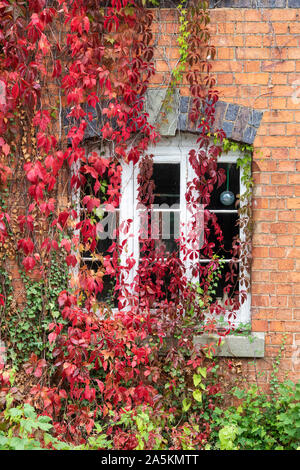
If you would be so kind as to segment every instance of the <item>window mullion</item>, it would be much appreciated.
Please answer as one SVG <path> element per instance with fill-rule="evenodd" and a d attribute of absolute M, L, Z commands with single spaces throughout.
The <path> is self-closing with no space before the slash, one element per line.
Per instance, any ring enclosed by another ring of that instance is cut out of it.
<path fill-rule="evenodd" d="M 127 266 L 127 259 L 135 256 L 135 242 L 134 238 L 135 230 L 134 224 L 136 219 L 134 211 L 134 207 L 135 203 L 134 198 L 134 171 L 132 161 L 128 164 L 123 162 L 122 165 L 121 198 L 120 205 L 120 227 L 121 227 L 119 235 L 120 244 L 122 247 L 122 251 L 120 256 L 121 266 Z M 129 272 L 125 280 L 126 287 L 132 284 L 135 275 L 136 267 L 134 266 Z M 124 234 L 125 225 L 127 228 Z M 127 221 L 131 220 L 130 223 Z"/>
<path fill-rule="evenodd" d="M 241 304 L 239 317 L 237 323 L 243 324 L 247 324 L 251 322 L 251 294 L 247 291 L 247 299 L 242 304 L 241 299 L 241 293 L 240 296 L 240 304 Z M 242 201 L 242 195 L 246 193 L 247 189 L 243 181 L 244 174 L 244 170 L 242 166 L 240 168 L 240 208 L 243 209 L 247 205 L 247 201 Z M 246 235 L 243 220 L 243 215 L 240 219 L 240 240 L 242 244 L 246 242 Z M 239 288 L 241 292 L 247 289 L 246 288 L 245 284 L 242 279 L 240 281 Z M 247 247 L 244 247 L 243 257 L 244 256 L 250 253 Z M 245 267 L 244 266 L 241 259 L 241 267 Z M 246 249 L 248 252 L 247 254 Z"/>
<path fill-rule="evenodd" d="M 184 231 L 184 236 L 186 248 L 188 252 L 193 250 L 194 256 L 192 261 L 188 255 L 186 258 L 185 263 L 187 279 L 192 283 L 196 283 L 199 281 L 197 276 L 193 276 L 192 272 L 195 265 L 198 265 L 200 254 L 200 249 L 195 250 L 195 239 L 194 242 L 190 234 L 191 226 L 191 222 L 197 217 L 195 209 L 192 204 L 188 204 L 186 200 L 186 195 L 187 191 L 192 191 L 191 197 L 192 199 L 197 196 L 196 191 L 194 190 L 189 190 L 189 184 L 196 178 L 196 174 L 192 166 L 189 162 L 189 156 L 187 153 L 184 157 L 184 170 L 185 180 L 182 189 L 184 200 L 182 205 L 183 209 Z M 199 240 L 200 243 L 200 237 Z"/>

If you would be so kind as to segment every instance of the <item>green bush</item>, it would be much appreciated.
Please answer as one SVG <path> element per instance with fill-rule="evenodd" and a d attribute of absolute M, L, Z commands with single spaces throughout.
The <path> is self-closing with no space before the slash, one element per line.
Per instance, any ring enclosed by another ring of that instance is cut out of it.
<path fill-rule="evenodd" d="M 95 450 L 100 448 L 104 449 L 111 448 L 110 440 L 108 441 L 106 435 L 102 432 L 102 428 L 96 423 L 94 435 L 90 437 L 85 445 L 74 446 L 66 442 L 61 441 L 53 436 L 53 429 L 52 418 L 48 416 L 38 416 L 34 408 L 30 405 L 26 403 L 16 407 L 9 407 L 10 399 L 9 396 L 6 408 L 0 415 L 0 450 L 43 450 L 47 449 L 56 450 Z"/>
<path fill-rule="evenodd" d="M 290 381 L 286 381 L 276 386 L 276 393 L 266 394 L 261 392 L 255 385 L 247 390 L 242 390 L 237 388 L 233 390 L 234 397 L 240 401 L 239 406 L 232 406 L 224 410 L 220 408 L 215 408 L 212 417 L 212 425 L 213 429 L 212 438 L 212 446 L 217 449 L 224 450 L 294 450 L 298 448 L 300 444 L 300 382 L 296 384 Z"/>

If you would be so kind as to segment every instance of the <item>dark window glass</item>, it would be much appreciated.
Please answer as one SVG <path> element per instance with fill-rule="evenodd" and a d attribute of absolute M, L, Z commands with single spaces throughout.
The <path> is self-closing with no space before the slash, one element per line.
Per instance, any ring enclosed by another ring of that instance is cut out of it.
<path fill-rule="evenodd" d="M 166 253 L 171 253 L 178 250 L 177 242 L 175 240 L 179 238 L 180 234 L 180 164 L 163 164 L 153 164 L 154 197 L 154 204 L 151 210 L 145 211 L 140 210 L 141 232 L 141 247 L 144 240 L 149 238 L 153 240 L 156 249 L 163 247 Z M 145 256 L 146 253 L 141 252 L 141 256 Z"/>
<path fill-rule="evenodd" d="M 102 291 L 98 293 L 96 297 L 98 302 L 102 302 L 106 304 L 111 308 L 117 308 L 118 302 L 117 296 L 115 292 L 115 288 L 116 282 L 115 277 L 109 276 L 107 275 L 101 276 L 101 268 L 100 263 L 95 262 L 91 261 L 85 261 L 85 264 L 93 277 L 97 278 L 97 274 L 99 275 L 101 280 L 99 283 L 103 285 Z"/>
<path fill-rule="evenodd" d="M 219 264 L 218 275 L 215 275 L 211 295 L 212 303 L 218 299 L 226 299 L 227 296 L 232 297 L 239 289 L 238 277 L 239 275 L 239 264 L 232 268 L 229 263 L 221 260 L 232 260 L 232 249 L 233 241 L 239 234 L 238 196 L 240 193 L 240 172 L 235 163 L 219 163 L 217 168 L 223 168 L 226 176 L 226 180 L 218 189 L 216 186 L 211 194 L 211 200 L 209 206 L 207 207 L 216 218 L 222 234 L 217 233 L 213 225 L 212 220 L 208 221 L 207 232 L 208 237 L 207 242 L 212 244 L 212 253 L 205 249 L 200 250 L 200 255 L 202 259 L 209 259 L 212 255 L 216 255 L 219 260 Z M 221 195 L 225 191 L 229 191 L 233 193 L 235 197 L 234 201 L 230 206 L 222 204 L 220 199 Z M 207 274 L 206 269 L 208 266 L 208 262 L 203 262 L 199 278 L 200 284 L 204 281 Z M 233 279 L 226 277 L 231 272 L 235 273 Z M 225 293 L 224 289 L 230 286 L 229 291 Z"/>
<path fill-rule="evenodd" d="M 210 302 L 214 302 L 218 299 L 226 299 L 226 297 L 231 298 L 235 293 L 239 291 L 239 285 L 238 281 L 239 273 L 239 264 L 231 266 L 227 263 L 219 261 L 219 267 L 216 267 L 213 271 L 210 267 L 209 272 L 208 270 L 209 262 L 201 263 L 201 270 L 199 278 L 200 286 L 204 287 L 204 284 L 207 279 L 208 272 L 212 275 L 212 279 L 208 292 L 206 289 L 205 291 L 210 297 Z M 230 277 L 226 278 L 226 277 L 230 272 Z M 226 293 L 224 290 L 226 287 Z"/>
<path fill-rule="evenodd" d="M 104 232 L 104 236 L 98 238 L 94 255 L 108 256 L 112 257 L 113 253 L 109 250 L 112 244 L 117 242 L 117 234 L 119 226 L 119 211 L 118 209 L 113 213 L 105 211 L 99 208 L 95 208 L 95 210 L 87 213 L 87 217 L 93 222 L 93 226 L 99 224 L 99 232 Z M 101 261 L 94 261 L 92 252 L 88 250 L 89 246 L 86 246 L 87 250 L 81 253 L 82 259 L 82 266 L 86 266 L 87 269 L 91 271 L 92 276 L 99 279 L 98 285 L 103 284 L 103 290 L 97 294 L 97 301 L 106 303 L 111 307 L 117 307 L 117 299 L 114 293 L 115 280 L 114 276 L 105 275 L 100 277 L 100 272 L 104 272 L 104 268 Z M 93 188 L 96 181 L 90 174 L 85 174 L 86 182 L 81 191 L 81 199 L 89 195 L 97 197 L 103 203 L 108 199 L 107 194 L 107 190 L 109 183 L 109 175 L 107 170 L 99 180 L 101 186 L 96 196 Z M 81 208 L 81 220 L 85 219 L 86 206 L 82 203 Z"/>
<path fill-rule="evenodd" d="M 240 194 L 240 175 L 239 170 L 235 164 L 231 163 L 220 163 L 217 168 L 223 168 L 226 175 L 226 179 L 224 183 L 218 188 L 216 187 L 211 194 L 211 200 L 209 205 L 207 208 L 210 210 L 233 210 L 237 208 L 236 201 L 237 195 Z M 227 185 L 228 183 L 228 188 L 235 196 L 235 200 L 233 204 L 229 206 L 223 205 L 220 200 L 220 197 L 223 192 L 227 190 Z M 227 175 L 230 176 L 227 181 Z"/>
<path fill-rule="evenodd" d="M 232 255 L 232 245 L 234 237 L 239 234 L 238 214 L 236 213 L 217 213 L 216 215 L 218 224 L 222 232 L 223 240 L 220 240 L 220 234 L 217 234 L 215 229 L 211 221 L 208 222 L 208 231 L 209 229 L 208 243 L 212 243 L 215 245 L 212 249 L 213 253 L 220 258 L 231 259 Z M 208 257 L 203 250 L 201 250 L 201 258 Z"/>
<path fill-rule="evenodd" d="M 153 164 L 153 179 L 155 184 L 154 195 L 155 195 L 154 204 L 168 204 L 169 206 L 180 203 L 180 164 L 170 164 Z"/>

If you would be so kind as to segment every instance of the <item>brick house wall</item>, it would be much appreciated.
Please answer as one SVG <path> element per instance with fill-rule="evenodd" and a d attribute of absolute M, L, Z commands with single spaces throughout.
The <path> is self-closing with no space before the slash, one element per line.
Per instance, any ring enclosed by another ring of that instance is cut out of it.
<path fill-rule="evenodd" d="M 248 139 L 254 146 L 252 171 L 255 184 L 253 201 L 254 219 L 252 281 L 252 332 L 265 332 L 265 357 L 254 361 L 242 360 L 243 370 L 247 378 L 264 382 L 269 380 L 273 359 L 277 354 L 286 333 L 286 345 L 281 364 L 281 373 L 295 380 L 300 378 L 300 169 L 299 145 L 300 141 L 300 0 L 248 2 L 238 0 L 231 1 L 212 2 L 211 6 L 218 4 L 211 11 L 211 26 L 212 41 L 217 50 L 213 68 L 223 104 L 222 117 L 217 116 L 218 121 L 234 140 L 247 141 L 244 133 L 246 121 L 239 135 L 230 119 L 224 119 L 229 106 L 233 110 L 237 107 L 255 112 L 258 119 L 258 124 Z M 157 73 L 152 82 L 153 88 L 167 86 L 169 74 L 179 56 L 175 41 L 179 26 L 175 10 L 154 10 L 155 18 L 154 29 L 157 46 L 155 56 Z M 189 96 L 188 88 L 183 84 L 179 92 L 182 97 Z M 259 6 L 252 9 L 252 2 Z"/>
<path fill-rule="evenodd" d="M 252 278 L 251 285 L 252 302 L 251 311 L 253 333 L 265 333 L 265 351 L 263 359 L 240 359 L 242 373 L 249 381 L 254 380 L 264 383 L 269 381 L 273 360 L 280 348 L 283 338 L 286 333 L 286 345 L 281 364 L 281 375 L 288 374 L 290 378 L 296 380 L 300 378 L 300 156 L 300 0 L 259 0 L 255 1 L 233 0 L 215 1 L 211 2 L 211 25 L 212 42 L 216 47 L 216 60 L 212 63 L 217 82 L 217 87 L 220 93 L 220 102 L 217 109 L 217 121 L 233 140 L 255 144 L 252 169 L 255 186 L 253 199 L 254 219 Z M 179 57 L 177 41 L 179 26 L 177 11 L 170 9 L 155 9 L 153 29 L 155 45 L 155 64 L 156 72 L 151 84 L 152 89 L 165 89 L 169 82 L 170 72 L 174 67 Z M 180 114 L 175 126 L 183 131 L 189 130 L 185 109 L 190 92 L 184 81 L 180 89 Z M 67 205 L 65 173 L 61 181 L 59 198 L 62 206 Z M 21 282 L 16 266 L 11 265 L 15 290 L 21 290 Z"/>

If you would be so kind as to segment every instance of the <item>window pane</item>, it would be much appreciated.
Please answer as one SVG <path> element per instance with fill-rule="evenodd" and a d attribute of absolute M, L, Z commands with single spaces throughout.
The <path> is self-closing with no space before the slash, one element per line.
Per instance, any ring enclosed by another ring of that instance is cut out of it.
<path fill-rule="evenodd" d="M 116 283 L 115 276 L 105 275 L 105 268 L 101 261 L 102 257 L 98 255 L 113 257 L 113 253 L 108 251 L 112 244 L 118 241 L 116 238 L 119 225 L 119 208 L 112 212 L 108 212 L 102 205 L 109 200 L 110 195 L 113 199 L 113 203 L 117 202 L 119 192 L 118 181 L 118 176 L 116 173 L 120 171 L 120 166 L 110 162 L 110 166 L 106 168 L 103 174 L 97 178 L 94 170 L 93 176 L 88 172 L 92 170 L 88 167 L 83 167 L 82 172 L 86 180 L 84 187 L 81 188 L 81 208 L 80 212 L 82 221 L 87 220 L 87 224 L 91 223 L 93 235 L 96 229 L 96 245 L 93 250 L 93 254 L 90 248 L 90 239 L 82 240 L 84 246 L 84 250 L 81 254 L 82 258 L 80 274 L 82 281 L 83 290 L 85 290 L 85 278 L 95 279 L 95 289 L 98 301 L 107 303 L 111 307 L 117 307 L 117 300 L 113 290 Z M 88 210 L 88 206 L 89 200 L 87 199 L 82 203 L 83 199 L 87 196 L 91 196 L 92 200 L 96 197 L 100 202 L 99 206 L 95 205 Z"/>
<path fill-rule="evenodd" d="M 112 212 L 105 212 L 101 218 L 97 218 L 97 236 L 98 240 L 97 245 L 97 252 L 105 255 L 109 254 L 108 249 L 111 247 L 112 243 L 118 242 L 117 238 L 119 229 L 119 210 L 116 210 Z"/>
<path fill-rule="evenodd" d="M 180 234 L 180 212 L 173 212 L 160 212 L 156 215 L 159 216 L 159 240 L 156 240 L 156 247 L 163 245 L 166 252 L 170 253 L 174 252 L 178 252 L 178 245 L 175 240 L 179 238 Z"/>
<path fill-rule="evenodd" d="M 154 204 L 168 204 L 169 206 L 180 203 L 180 164 L 153 164 L 153 178 L 155 186 L 154 193 L 155 195 Z"/>
<path fill-rule="evenodd" d="M 206 234 L 207 236 L 207 243 L 213 243 L 212 252 L 220 258 L 231 259 L 232 255 L 231 256 L 232 250 L 233 238 L 239 234 L 238 213 L 218 213 L 215 214 L 223 236 L 223 240 L 221 242 L 221 237 L 219 233 L 216 233 L 216 230 L 211 220 L 208 223 Z M 201 258 L 210 258 L 211 256 L 206 248 L 200 251 Z"/>
<path fill-rule="evenodd" d="M 144 240 L 153 240 L 156 249 L 163 247 L 166 252 L 171 253 L 178 250 L 178 245 L 176 241 L 180 236 L 180 211 L 171 211 L 167 210 L 161 211 L 155 208 L 156 209 L 142 210 L 139 211 L 141 224 L 140 231 L 140 250 Z"/>
<path fill-rule="evenodd" d="M 180 264 L 177 259 L 171 257 L 165 260 L 161 259 L 153 263 L 153 269 L 149 269 L 149 264 L 141 261 L 139 267 L 139 297 L 142 306 L 144 299 L 150 302 L 155 308 L 159 302 L 167 300 L 168 301 L 178 301 L 179 299 L 178 294 L 183 285 L 181 273 L 182 273 Z"/>
<path fill-rule="evenodd" d="M 226 180 L 218 189 L 216 186 L 211 194 L 211 202 L 207 208 L 210 210 L 235 209 L 237 208 L 236 203 L 236 198 L 239 193 L 240 195 L 240 174 L 239 170 L 235 164 L 231 163 L 218 163 L 218 169 L 223 168 L 225 172 L 226 176 Z M 227 175 L 229 176 L 228 181 L 228 190 L 234 194 L 235 198 L 234 203 L 228 206 L 221 203 L 220 199 L 221 193 L 227 190 Z"/>
<path fill-rule="evenodd" d="M 116 281 L 115 277 L 110 276 L 106 275 L 102 276 L 103 270 L 100 263 L 95 262 L 91 261 L 85 261 L 85 265 L 86 265 L 90 275 L 95 278 L 99 278 L 98 284 L 102 286 L 102 291 L 98 293 L 96 297 L 99 302 L 105 303 L 112 308 L 116 308 L 118 305 L 117 295 L 115 293 L 115 289 Z"/>
<path fill-rule="evenodd" d="M 239 264 L 231 267 L 229 263 L 221 262 L 216 264 L 213 268 L 209 266 L 209 262 L 201 263 L 199 279 L 200 284 L 206 296 L 210 299 L 210 303 L 214 302 L 217 300 L 224 302 L 228 296 L 230 298 L 239 291 L 239 284 L 238 280 L 239 276 Z M 226 292 L 223 291 L 226 287 Z"/>

